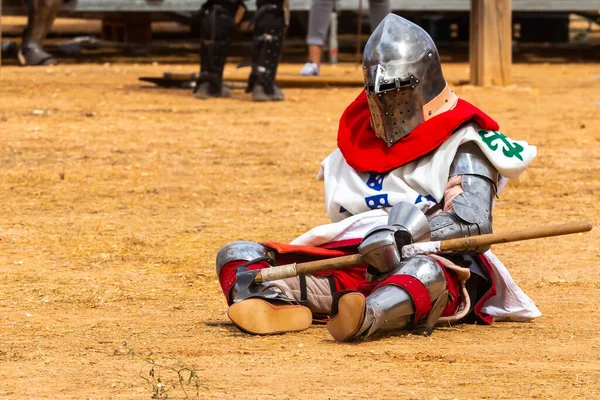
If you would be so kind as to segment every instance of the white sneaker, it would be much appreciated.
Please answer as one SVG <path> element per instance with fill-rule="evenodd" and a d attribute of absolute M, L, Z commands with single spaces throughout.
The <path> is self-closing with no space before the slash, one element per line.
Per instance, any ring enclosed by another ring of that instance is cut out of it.
<path fill-rule="evenodd" d="M 300 75 L 305 76 L 318 76 L 319 74 L 319 66 L 315 63 L 309 61 L 309 62 L 305 63 L 300 72 Z"/>

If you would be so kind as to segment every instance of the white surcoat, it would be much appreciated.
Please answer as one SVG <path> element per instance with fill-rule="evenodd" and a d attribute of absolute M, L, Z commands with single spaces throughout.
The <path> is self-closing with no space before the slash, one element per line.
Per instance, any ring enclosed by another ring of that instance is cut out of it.
<path fill-rule="evenodd" d="M 291 244 L 314 246 L 319 246 L 332 242 L 349 239 L 363 238 L 368 231 L 377 226 L 386 224 L 390 207 L 401 201 L 410 202 L 424 211 L 442 201 L 452 162 L 460 145 L 467 142 L 475 142 L 501 175 L 499 192 L 509 179 L 517 179 L 536 156 L 537 149 L 523 141 L 513 140 L 498 132 L 482 130 L 476 123 L 469 123 L 457 130 L 437 149 L 426 155 L 386 173 L 358 172 L 348 165 L 339 149 L 331 153 L 322 163 L 317 179 L 324 179 L 326 209 L 332 223 L 319 226 L 295 239 Z M 534 303 L 515 283 L 506 268 L 490 250 L 483 254 L 492 265 L 496 286 L 497 294 L 485 302 L 482 311 L 493 316 L 495 320 L 529 320 L 541 315 Z"/>

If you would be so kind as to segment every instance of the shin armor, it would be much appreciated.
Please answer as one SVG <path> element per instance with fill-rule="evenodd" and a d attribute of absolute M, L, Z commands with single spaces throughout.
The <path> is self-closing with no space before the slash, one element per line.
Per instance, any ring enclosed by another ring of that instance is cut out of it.
<path fill-rule="evenodd" d="M 254 19 L 254 33 L 252 49 L 252 71 L 248 81 L 246 92 L 251 92 L 256 84 L 262 85 L 266 94 L 271 95 L 275 94 L 274 83 L 282 47 L 285 30 L 285 22 L 283 0 L 257 0 L 257 10 Z"/>
<path fill-rule="evenodd" d="M 363 299 L 362 295 L 358 293 L 344 293 L 340 292 L 341 296 L 335 296 L 332 310 L 332 318 L 327 328 L 337 341 L 348 341 L 364 339 L 372 335 L 376 332 L 394 331 L 425 327 L 429 333 L 442 314 L 449 298 L 447 289 L 447 283 L 444 272 L 437 262 L 426 256 L 416 256 L 401 263 L 395 271 L 387 278 L 364 300 L 362 305 L 358 302 L 359 307 L 348 307 L 349 301 L 344 302 L 345 297 L 358 296 Z"/>
<path fill-rule="evenodd" d="M 370 336 L 376 331 L 390 331 L 406 329 L 411 326 L 426 324 L 432 327 L 440 316 L 447 301 L 446 281 L 442 268 L 433 260 L 424 256 L 418 256 L 405 261 L 389 279 L 400 278 L 397 283 L 383 285 L 367 297 L 365 323 L 370 326 L 366 332 L 366 336 Z M 421 290 L 424 286 L 426 291 Z"/>
<path fill-rule="evenodd" d="M 296 302 L 285 294 L 285 290 L 272 282 L 260 283 L 254 283 L 254 273 L 258 269 L 274 264 L 273 255 L 266 246 L 253 242 L 241 241 L 228 244 L 218 252 L 216 262 L 216 271 L 224 293 L 230 306 L 227 313 L 231 321 L 243 332 L 258 335 L 265 335 L 306 330 L 312 323 L 312 314 L 310 309 Z"/>
<path fill-rule="evenodd" d="M 246 274 L 236 274 L 246 267 L 255 266 L 262 263 L 264 266 L 276 264 L 272 250 L 258 243 L 246 241 L 239 241 L 228 244 L 219 250 L 216 260 L 216 273 L 222 286 L 228 302 L 230 304 L 238 301 L 240 296 L 250 298 L 260 298 L 268 300 L 291 301 L 307 306 L 315 313 L 325 315 L 329 313 L 333 294 L 335 290 L 335 281 L 332 275 L 305 275 L 259 284 L 248 282 Z M 252 288 L 250 293 L 245 292 L 242 296 L 239 291 L 240 287 L 245 288 Z M 234 270 L 229 270 L 232 265 Z"/>
<path fill-rule="evenodd" d="M 200 8 L 201 28 L 200 32 L 201 44 L 200 54 L 201 56 L 200 65 L 200 74 L 196 86 L 197 89 L 201 83 L 208 82 L 210 85 L 210 93 L 218 96 L 221 92 L 223 71 L 228 53 L 235 24 L 234 17 L 239 6 L 239 1 L 221 0 L 210 0 Z"/>

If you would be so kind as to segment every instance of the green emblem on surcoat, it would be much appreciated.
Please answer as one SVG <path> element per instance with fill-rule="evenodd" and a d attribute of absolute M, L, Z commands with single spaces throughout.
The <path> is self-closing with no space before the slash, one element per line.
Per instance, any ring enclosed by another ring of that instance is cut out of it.
<path fill-rule="evenodd" d="M 503 134 L 499 132 L 493 131 L 488 131 L 480 130 L 478 133 L 485 144 L 493 151 L 498 150 L 499 144 L 501 144 L 502 152 L 507 158 L 515 157 L 522 161 L 523 161 L 522 153 L 524 149 L 521 145 L 517 143 Z"/>

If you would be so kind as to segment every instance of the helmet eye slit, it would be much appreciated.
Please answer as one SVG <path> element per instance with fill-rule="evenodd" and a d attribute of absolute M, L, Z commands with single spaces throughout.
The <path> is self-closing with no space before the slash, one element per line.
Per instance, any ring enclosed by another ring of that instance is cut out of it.
<path fill-rule="evenodd" d="M 403 79 L 399 80 L 399 85 L 400 89 L 406 89 L 411 88 L 412 84 L 410 79 Z"/>
<path fill-rule="evenodd" d="M 374 84 L 367 84 L 366 89 L 368 93 L 381 93 L 390 91 L 397 90 L 401 91 L 401 94 L 404 95 L 406 90 L 414 89 L 414 84 L 410 78 L 405 79 L 393 79 L 389 82 L 384 80 L 384 83 L 380 83 L 377 88 Z"/>
<path fill-rule="evenodd" d="M 396 89 L 396 85 L 395 81 L 393 81 L 389 83 L 380 84 L 379 87 L 379 92 L 383 92 L 387 91 L 394 90 Z"/>

